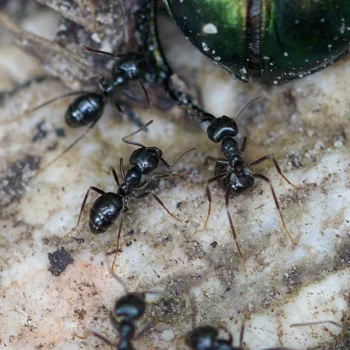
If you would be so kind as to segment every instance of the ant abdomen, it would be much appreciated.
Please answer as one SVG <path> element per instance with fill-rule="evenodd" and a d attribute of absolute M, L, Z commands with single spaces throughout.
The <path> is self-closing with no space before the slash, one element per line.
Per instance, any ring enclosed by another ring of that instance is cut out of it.
<path fill-rule="evenodd" d="M 94 93 L 87 93 L 80 96 L 73 101 L 69 106 L 65 114 L 65 120 L 67 125 L 73 128 L 77 128 L 85 126 L 90 124 L 94 121 L 99 119 L 103 112 L 105 103 L 102 95 Z"/>
<path fill-rule="evenodd" d="M 107 192 L 97 198 L 90 211 L 90 220 L 89 224 L 90 230 L 93 234 L 99 234 L 103 233 L 112 225 L 115 220 L 117 220 L 120 214 L 123 209 L 123 198 L 119 195 L 111 192 Z"/>

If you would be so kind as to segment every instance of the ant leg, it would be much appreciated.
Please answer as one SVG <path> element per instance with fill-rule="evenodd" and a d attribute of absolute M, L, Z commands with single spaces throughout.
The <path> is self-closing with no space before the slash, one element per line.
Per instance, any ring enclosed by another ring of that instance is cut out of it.
<path fill-rule="evenodd" d="M 126 285 L 123 281 L 114 271 L 110 271 L 111 275 L 118 281 L 123 288 L 124 292 L 124 294 L 127 294 L 129 291 Z"/>
<path fill-rule="evenodd" d="M 184 176 L 189 174 L 189 171 L 185 170 L 187 171 L 185 171 L 178 173 L 169 173 L 160 175 L 156 175 L 146 179 L 141 182 L 137 188 L 137 190 L 139 190 L 146 187 L 151 181 L 160 179 L 173 177 Z"/>
<path fill-rule="evenodd" d="M 114 330 L 117 334 L 118 335 L 120 335 L 120 324 L 115 314 L 111 311 L 110 310 L 109 317 L 109 318 Z M 127 293 L 128 292 L 124 293 L 127 294 Z"/>
<path fill-rule="evenodd" d="M 279 348 L 273 348 L 261 349 L 264 350 L 294 350 L 290 348 L 281 347 L 277 347 Z"/>
<path fill-rule="evenodd" d="M 297 186 L 292 183 L 283 173 L 278 163 L 275 158 L 271 155 L 267 155 L 257 160 L 250 163 L 249 162 L 249 166 L 254 166 L 259 164 L 271 158 L 274 164 L 275 168 L 280 176 L 290 185 L 296 188 Z"/>
<path fill-rule="evenodd" d="M 212 200 L 211 193 L 209 185 L 210 183 L 218 181 L 222 179 L 226 176 L 226 174 L 224 175 L 219 175 L 214 177 L 210 179 L 206 182 L 206 193 L 209 205 L 208 207 L 208 211 L 204 226 L 204 229 L 206 229 L 207 225 L 211 212 L 211 206 Z"/>
<path fill-rule="evenodd" d="M 206 166 L 208 165 L 208 161 L 211 161 L 216 163 L 220 165 L 227 165 L 228 163 L 229 162 L 225 159 L 216 158 L 211 156 L 207 156 L 205 159 L 204 164 Z"/>
<path fill-rule="evenodd" d="M 230 345 L 233 345 L 233 337 L 231 333 L 230 333 L 226 327 L 221 324 L 218 325 L 220 329 L 221 329 L 227 334 L 229 338 L 228 340 Z"/>
<path fill-rule="evenodd" d="M 169 211 L 169 210 L 160 199 L 159 197 L 154 194 L 152 194 L 152 195 L 157 202 L 163 207 L 168 214 L 176 220 L 180 222 L 182 222 L 182 220 L 180 219 Z"/>
<path fill-rule="evenodd" d="M 123 217 L 121 217 L 120 222 L 119 228 L 118 231 L 117 242 L 116 253 L 115 253 L 111 269 L 111 272 L 114 273 L 114 268 L 119 251 L 119 245 L 120 239 L 122 228 L 123 221 Z"/>
<path fill-rule="evenodd" d="M 243 254 L 240 247 L 237 239 L 237 235 L 235 230 L 231 216 L 229 212 L 229 203 L 230 191 L 230 187 L 228 187 L 226 191 L 226 198 L 225 202 L 226 210 L 230 225 L 233 237 L 235 241 L 236 246 L 240 256 L 243 262 L 244 270 L 246 275 L 247 275 L 246 262 L 245 256 Z"/>
<path fill-rule="evenodd" d="M 82 203 L 78 220 L 75 229 L 74 227 L 74 231 L 79 225 L 82 213 L 85 207 L 88 196 L 90 192 L 90 191 L 94 191 L 100 194 L 101 195 L 105 194 L 105 192 L 99 188 L 94 186 L 90 186 L 87 192 L 86 193 Z"/>
<path fill-rule="evenodd" d="M 127 22 L 125 12 L 123 0 L 120 0 L 120 6 L 121 12 L 123 19 L 124 23 L 124 27 L 123 27 L 125 39 L 125 43 L 128 43 L 129 41 L 129 34 Z M 107 0 L 104 0 L 104 4 L 105 6 L 105 1 Z"/>
<path fill-rule="evenodd" d="M 47 101 L 27 111 L 26 114 L 29 113 L 31 113 L 40 109 L 60 99 L 77 95 L 81 95 L 82 94 L 87 93 L 87 91 L 76 91 L 64 94 L 63 94 Z"/>
<path fill-rule="evenodd" d="M 176 220 L 182 222 L 182 220 L 180 219 L 170 212 L 170 211 L 161 200 L 159 197 L 154 194 L 152 194 L 152 195 L 156 201 L 160 204 L 167 213 Z M 151 194 L 151 193 L 147 191 L 136 197 L 134 198 L 139 199 L 144 198 L 146 197 Z"/>
<path fill-rule="evenodd" d="M 117 107 L 119 112 L 123 114 L 134 124 L 138 127 L 142 127 L 143 125 L 143 123 L 138 114 L 134 112 L 132 108 L 126 104 L 125 103 L 115 102 L 116 107 Z M 114 107 L 114 102 L 113 105 Z"/>
<path fill-rule="evenodd" d="M 245 136 L 243 139 L 242 145 L 240 151 L 242 153 L 243 153 L 246 147 L 247 138 Z"/>
<path fill-rule="evenodd" d="M 36 111 L 62 98 L 78 95 L 85 93 L 88 93 L 85 91 L 76 91 L 68 93 L 56 97 L 45 102 L 33 108 L 28 109 L 26 110 L 18 116 L 15 117 L 17 118 L 13 118 L 12 121 L 14 121 L 19 120 Z M 16 89 L 13 91 L 17 91 Z"/>
<path fill-rule="evenodd" d="M 190 304 L 192 311 L 191 315 L 192 329 L 195 329 L 196 327 L 196 317 L 198 314 L 198 309 L 196 304 L 194 300 L 194 296 L 190 294 Z"/>
<path fill-rule="evenodd" d="M 125 171 L 123 162 L 123 158 L 120 158 L 120 173 L 125 183 Z"/>
<path fill-rule="evenodd" d="M 283 227 L 290 239 L 293 245 L 295 245 L 295 243 L 291 235 L 286 226 L 284 218 L 281 212 L 279 204 L 273 187 L 271 183 L 270 179 L 265 176 L 261 174 L 253 174 L 254 177 L 257 178 L 261 179 L 268 183 L 270 187 L 276 207 L 279 213 L 280 217 Z"/>
<path fill-rule="evenodd" d="M 114 179 L 117 184 L 118 188 L 120 185 L 120 184 L 118 176 L 115 169 L 113 168 L 115 167 L 111 167 L 110 169 L 113 175 Z"/>
<path fill-rule="evenodd" d="M 145 129 L 151 124 L 153 123 L 153 120 L 151 120 L 148 122 L 140 128 L 135 131 L 132 133 L 122 138 L 122 141 L 128 144 L 134 145 L 140 147 L 145 147 L 145 146 L 139 143 L 129 140 L 127 139 L 130 137 L 135 135 L 141 131 Z"/>
<path fill-rule="evenodd" d="M 98 338 L 102 340 L 110 346 L 114 348 L 118 345 L 111 342 L 105 337 L 98 333 L 94 331 L 88 331 L 92 334 Z"/>
<path fill-rule="evenodd" d="M 130 55 L 130 51 L 129 53 L 119 54 L 115 54 L 108 52 L 92 48 L 92 47 L 87 46 L 83 46 L 84 50 L 95 53 L 106 55 L 117 58 L 120 58 L 125 57 Z"/>
<path fill-rule="evenodd" d="M 135 338 L 134 339 L 136 340 L 140 338 L 143 334 L 151 328 L 152 324 L 152 320 L 149 319 L 143 327 L 138 333 L 139 334 L 135 335 Z"/>
<path fill-rule="evenodd" d="M 241 326 L 240 335 L 239 341 L 239 345 L 242 349 L 243 347 L 243 342 L 245 327 L 245 323 L 243 322 Z"/>
<path fill-rule="evenodd" d="M 340 324 L 334 321 L 328 320 L 324 321 L 318 321 L 305 323 L 301 323 L 291 324 L 290 327 L 306 326 L 315 325 L 323 324 L 327 323 L 331 324 L 340 328 L 344 328 Z"/>
<path fill-rule="evenodd" d="M 62 152 L 47 164 L 41 169 L 39 170 L 35 176 L 38 176 L 39 174 L 50 166 L 60 158 L 68 152 L 84 138 L 91 130 L 96 124 L 99 120 L 103 114 L 102 112 L 101 115 L 89 125 L 83 133 L 74 141 Z"/>

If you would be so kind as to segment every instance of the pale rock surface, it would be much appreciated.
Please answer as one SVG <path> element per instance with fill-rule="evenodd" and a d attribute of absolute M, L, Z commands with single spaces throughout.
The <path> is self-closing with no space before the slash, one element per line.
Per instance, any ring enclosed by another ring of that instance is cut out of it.
<path fill-rule="evenodd" d="M 160 182 L 155 191 L 172 212 L 182 218 L 182 223 L 173 220 L 152 198 L 134 201 L 125 217 L 121 244 L 123 251 L 118 258 L 115 271 L 126 283 L 130 291 L 155 289 L 165 291 L 162 295 L 151 296 L 147 314 L 143 320 L 152 319 L 153 325 L 135 344 L 136 349 L 185 349 L 184 336 L 191 328 L 191 318 L 194 311 L 196 324 L 224 325 L 233 335 L 237 346 L 241 324 L 245 320 L 245 349 L 259 349 L 281 346 L 297 349 L 349 349 L 350 257 L 350 210 L 349 133 L 350 129 L 349 58 L 315 75 L 280 87 L 267 88 L 256 83 L 246 85 L 237 81 L 182 45 L 189 45 L 181 40 L 173 44 L 171 57 L 182 56 L 177 61 L 193 65 L 194 54 L 200 68 L 198 83 L 205 106 L 217 116 L 225 113 L 233 117 L 255 96 L 265 97 L 246 111 L 239 120 L 242 135 L 248 136 L 246 159 L 251 161 L 272 152 L 290 180 L 297 185 L 296 191 L 283 181 L 269 162 L 259 167 L 259 171 L 269 177 L 274 185 L 288 226 L 296 242 L 294 249 L 283 230 L 268 187 L 260 182 L 244 194 L 231 198 L 230 209 L 243 251 L 247 257 L 248 277 L 246 277 L 229 228 L 222 190 L 214 184 L 212 213 L 207 229 L 202 229 L 207 210 L 204 182 L 213 176 L 213 167 L 203 165 L 205 155 L 220 156 L 220 147 L 209 142 L 204 132 L 194 124 L 175 121 L 155 110 L 147 111 L 137 110 L 143 121 L 155 120 L 148 132 L 134 138 L 139 142 L 161 148 L 170 164 L 183 150 L 196 146 L 196 150 L 182 160 L 176 170 L 190 170 L 189 176 Z M 0 265 L 1 270 L 0 309 L 0 349 L 75 349 L 110 348 L 94 336 L 80 339 L 87 329 L 98 331 L 113 341 L 116 337 L 107 317 L 116 300 L 123 294 L 122 288 L 109 272 L 112 256 L 105 256 L 116 247 L 117 223 L 105 234 L 96 237 L 88 231 L 88 211 L 96 195 L 91 196 L 78 230 L 73 233 L 84 194 L 91 184 L 110 191 L 117 189 L 108 168 L 117 165 L 121 156 L 126 161 L 134 148 L 121 142 L 123 137 L 137 128 L 130 121 L 117 119 L 109 108 L 96 127 L 79 145 L 42 173 L 38 174 L 39 163 L 42 168 L 82 132 L 65 127 L 63 116 L 69 101 L 64 100 L 26 116 L 21 116 L 22 112 L 68 90 L 56 81 L 46 80 L 21 90 L 6 100 L 0 111 L 0 171 L 1 206 Z M 0 90 L 9 89 L 13 81 L 23 81 L 39 74 L 41 65 L 12 46 L 0 48 Z M 65 247 L 74 260 L 59 277 L 50 274 L 48 254 Z M 292 323 L 331 320 L 343 324 L 344 330 L 330 324 L 291 328 Z M 46 136 L 33 142 L 40 122 Z M 28 18 L 26 24 L 31 28 L 35 22 L 46 22 Z M 57 137 L 57 128 L 65 129 L 65 137 Z"/>

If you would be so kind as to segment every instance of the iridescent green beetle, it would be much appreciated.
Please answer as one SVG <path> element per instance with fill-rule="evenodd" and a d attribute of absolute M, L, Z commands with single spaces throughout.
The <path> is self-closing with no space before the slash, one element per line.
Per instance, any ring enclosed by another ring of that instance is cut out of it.
<path fill-rule="evenodd" d="M 324 68 L 338 60 L 348 53 L 350 48 L 350 0 L 164 0 L 169 12 L 185 35 L 200 51 L 241 80 L 247 82 L 250 76 L 259 76 L 263 82 L 270 84 L 279 84 L 307 75 Z"/>

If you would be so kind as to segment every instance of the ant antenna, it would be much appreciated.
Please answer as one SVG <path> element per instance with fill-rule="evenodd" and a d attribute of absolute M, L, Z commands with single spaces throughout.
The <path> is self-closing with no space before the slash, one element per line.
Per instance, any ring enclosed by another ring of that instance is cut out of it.
<path fill-rule="evenodd" d="M 125 42 L 128 43 L 129 41 L 129 35 L 127 23 L 125 12 L 124 4 L 123 0 L 120 0 L 120 5 L 121 13 L 123 18 L 124 24 L 123 31 L 124 29 Z"/>
<path fill-rule="evenodd" d="M 178 157 L 172 166 L 169 167 L 169 169 L 173 169 L 177 164 L 180 160 L 182 158 L 187 154 L 197 149 L 195 148 L 197 147 L 193 147 L 193 148 L 187 150 Z"/>
<path fill-rule="evenodd" d="M 148 122 L 140 128 L 132 133 L 122 138 L 122 141 L 128 144 L 134 145 L 140 147 L 145 147 L 145 146 L 139 143 L 129 140 L 127 139 L 137 134 L 148 127 L 149 125 L 153 123 L 153 120 L 151 120 Z"/>
<path fill-rule="evenodd" d="M 263 96 L 258 96 L 260 97 L 257 97 L 253 99 L 244 106 L 241 110 L 237 116 L 235 120 L 236 123 L 237 121 L 241 116 L 244 111 L 253 104 L 257 101 L 264 98 Z"/>

